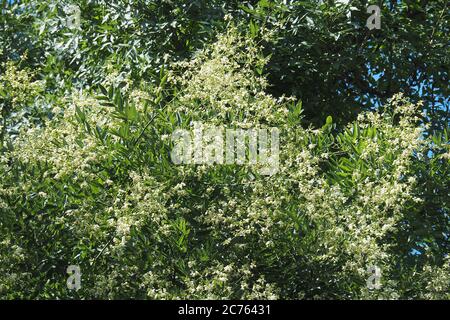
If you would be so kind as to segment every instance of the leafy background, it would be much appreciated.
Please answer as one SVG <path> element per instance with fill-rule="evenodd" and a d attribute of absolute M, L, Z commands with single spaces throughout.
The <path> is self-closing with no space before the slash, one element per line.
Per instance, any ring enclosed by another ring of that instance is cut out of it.
<path fill-rule="evenodd" d="M 110 298 L 167 299 L 188 298 L 283 299 L 448 299 L 450 290 L 449 239 L 449 20 L 448 1 L 218 1 L 29 1 L 2 0 L 0 22 L 0 106 L 1 110 L 0 197 L 0 297 L 4 299 Z M 281 129 L 280 172 L 268 178 L 250 166 L 174 166 L 170 161 L 170 135 L 176 128 L 190 128 L 193 120 L 230 127 L 275 126 Z M 80 265 L 82 273 L 82 288 L 76 292 L 66 289 L 67 265 Z M 367 5 L 375 3 L 381 6 L 381 30 L 366 29 Z M 369 290 L 366 284 L 371 264 L 382 269 L 381 290 Z M 67 27 L 67 6 L 76 4 L 81 11 L 80 28 Z"/>

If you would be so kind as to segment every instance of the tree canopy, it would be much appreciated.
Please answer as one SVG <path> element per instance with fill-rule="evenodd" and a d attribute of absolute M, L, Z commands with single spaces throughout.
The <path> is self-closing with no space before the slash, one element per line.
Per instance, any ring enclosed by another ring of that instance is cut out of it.
<path fill-rule="evenodd" d="M 325 1 L 119 0 L 112 1 L 0 0 L 0 273 L 0 299 L 48 299 L 75 298 L 92 299 L 275 299 L 450 299 L 450 244 L 449 29 L 449 9 L 447 0 L 363 1 Z M 178 165 L 170 161 L 177 129 L 195 132 L 197 122 L 209 128 L 244 130 L 276 127 L 280 132 L 276 173 L 264 176 L 256 163 L 195 163 Z M 81 272 L 81 288 L 72 291 L 67 285 L 67 266 L 77 266 Z M 369 4 L 379 5 L 381 27 L 370 30 L 366 25 Z M 368 283 L 374 267 L 381 276 L 381 286 L 371 287 Z"/>

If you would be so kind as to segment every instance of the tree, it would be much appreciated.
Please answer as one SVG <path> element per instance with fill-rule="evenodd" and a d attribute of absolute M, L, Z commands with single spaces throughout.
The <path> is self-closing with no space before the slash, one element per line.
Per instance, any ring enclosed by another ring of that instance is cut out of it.
<path fill-rule="evenodd" d="M 1 29 L 0 106 L 2 110 L 2 147 L 0 154 L 0 295 L 1 299 L 121 298 L 178 299 L 226 298 L 233 299 L 366 299 L 449 299 L 449 192 L 448 73 L 446 1 L 382 2 L 381 30 L 366 29 L 366 2 L 353 0 L 348 6 L 329 1 L 143 1 L 78 1 L 80 24 L 67 24 L 71 10 L 65 10 L 67 2 L 26 0 L 2 2 Z M 176 164 L 170 158 L 175 130 L 196 131 L 195 123 L 239 131 L 276 127 L 279 131 L 279 157 L 271 157 L 278 169 L 271 175 L 264 175 L 260 163 Z M 81 271 L 81 290 L 71 290 L 67 287 L 67 267 Z"/>

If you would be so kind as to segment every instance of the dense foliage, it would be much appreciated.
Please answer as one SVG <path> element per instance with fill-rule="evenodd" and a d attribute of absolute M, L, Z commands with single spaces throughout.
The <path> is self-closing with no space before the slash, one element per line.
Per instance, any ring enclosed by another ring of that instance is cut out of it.
<path fill-rule="evenodd" d="M 365 28 L 367 1 L 188 1 L 138 0 L 104 1 L 2 0 L 0 22 L 0 298 L 62 299 L 66 298 L 215 299 L 450 299 L 450 191 L 449 83 L 448 2 L 443 0 L 380 1 L 383 22 L 380 31 Z M 271 176 L 262 175 L 255 164 L 217 165 L 198 164 L 176 165 L 171 161 L 171 134 L 179 128 L 192 129 L 194 122 L 230 128 L 277 127 L 280 131 L 279 170 Z M 66 269 L 70 264 L 81 267 L 82 289 L 68 290 Z M 381 269 L 381 287 L 373 289 L 367 286 L 371 265 Z M 68 24 L 68 6 L 76 4 L 80 11 L 80 25 Z"/>

